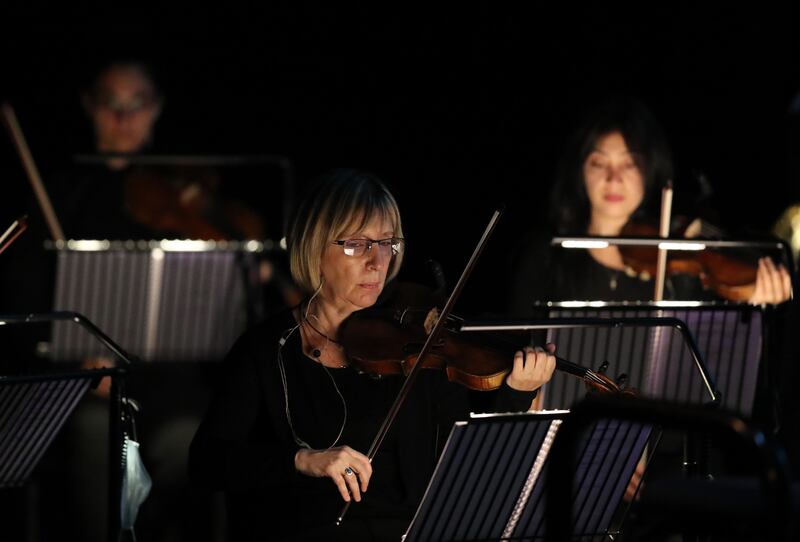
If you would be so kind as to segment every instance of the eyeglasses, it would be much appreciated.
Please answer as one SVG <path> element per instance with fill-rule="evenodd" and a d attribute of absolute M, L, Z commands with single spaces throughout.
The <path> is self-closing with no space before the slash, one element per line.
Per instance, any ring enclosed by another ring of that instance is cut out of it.
<path fill-rule="evenodd" d="M 106 110 L 116 114 L 132 115 L 144 110 L 152 108 L 157 102 L 157 98 L 149 93 L 147 94 L 138 94 L 126 101 L 112 95 L 102 95 L 95 102 L 95 106 Z"/>
<path fill-rule="evenodd" d="M 377 245 L 379 252 L 385 255 L 396 255 L 403 249 L 405 239 L 401 238 L 392 237 L 380 240 L 362 239 L 336 240 L 331 243 L 342 246 L 345 255 L 353 257 L 359 257 L 370 251 L 373 245 Z"/>

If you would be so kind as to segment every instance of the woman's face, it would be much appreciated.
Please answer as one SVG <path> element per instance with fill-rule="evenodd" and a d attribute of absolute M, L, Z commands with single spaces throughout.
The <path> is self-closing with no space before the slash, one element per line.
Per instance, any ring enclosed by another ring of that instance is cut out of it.
<path fill-rule="evenodd" d="M 642 175 L 620 132 L 612 132 L 599 138 L 594 149 L 588 156 L 583 165 L 583 171 L 586 190 L 591 205 L 592 223 L 601 220 L 625 223 L 642 202 L 644 197 L 644 184 Z"/>
<path fill-rule="evenodd" d="M 340 309 L 351 312 L 372 306 L 382 291 L 393 254 L 391 248 L 373 243 L 370 249 L 359 256 L 348 255 L 342 245 L 331 243 L 326 248 L 321 261 L 321 272 L 323 283 L 320 295 L 325 300 L 332 303 Z M 346 232 L 339 240 L 382 240 L 393 237 L 395 233 L 391 222 L 386 216 L 373 216 L 361 231 Z"/>

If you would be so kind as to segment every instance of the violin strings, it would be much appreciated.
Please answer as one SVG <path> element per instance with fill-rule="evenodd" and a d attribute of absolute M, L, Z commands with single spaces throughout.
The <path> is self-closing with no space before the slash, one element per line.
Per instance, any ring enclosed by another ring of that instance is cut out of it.
<path fill-rule="evenodd" d="M 599 385 L 605 388 L 609 388 L 609 383 L 604 380 L 598 375 L 593 371 L 586 369 L 586 376 L 590 380 Z"/>

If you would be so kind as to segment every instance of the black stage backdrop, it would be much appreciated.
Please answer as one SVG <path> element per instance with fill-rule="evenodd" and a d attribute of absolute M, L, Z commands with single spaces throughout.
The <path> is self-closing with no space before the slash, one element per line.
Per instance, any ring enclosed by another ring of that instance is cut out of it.
<path fill-rule="evenodd" d="M 800 199 L 800 180 L 790 175 L 790 156 L 800 154 L 790 103 L 800 89 L 795 14 L 786 8 L 668 6 L 621 8 L 572 6 L 515 11 L 494 5 L 468 9 L 397 4 L 392 8 L 348 10 L 332 5 L 322 8 L 227 5 L 202 10 L 197 3 L 191 7 L 136 7 L 50 11 L 39 7 L 20 12 L 5 7 L 0 40 L 3 70 L 0 96 L 13 102 L 45 177 L 58 169 L 72 153 L 89 150 L 90 130 L 79 105 L 78 88 L 97 63 L 109 56 L 140 57 L 153 63 L 167 97 L 164 113 L 157 127 L 157 148 L 162 152 L 283 154 L 292 159 L 300 185 L 333 167 L 356 167 L 373 171 L 393 185 L 405 217 L 409 251 L 406 277 L 430 282 L 424 263 L 430 257 L 440 261 L 450 282 L 454 282 L 495 205 L 506 204 L 504 220 L 461 305 L 461 313 L 474 314 L 501 308 L 507 255 L 522 231 L 544 222 L 553 169 L 565 137 L 590 107 L 605 96 L 622 93 L 642 98 L 664 124 L 676 156 L 679 211 L 688 212 L 701 191 L 698 178 L 706 179 L 714 193 L 702 204 L 728 229 L 766 229 L 791 199 Z M 31 194 L 5 132 L 0 139 L 0 170 L 3 176 L 2 218 L 11 220 Z M 270 197 L 261 187 L 253 186 L 254 197 Z"/>

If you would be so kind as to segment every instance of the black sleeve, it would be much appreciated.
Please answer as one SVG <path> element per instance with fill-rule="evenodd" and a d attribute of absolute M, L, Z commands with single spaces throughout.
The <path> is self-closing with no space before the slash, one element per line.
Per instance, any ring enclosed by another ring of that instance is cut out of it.
<path fill-rule="evenodd" d="M 494 412 L 524 412 L 529 410 L 532 402 L 538 393 L 538 389 L 531 391 L 523 391 L 512 388 L 505 382 L 504 382 L 498 392 L 494 402 Z"/>
<path fill-rule="evenodd" d="M 494 413 L 523 412 L 529 410 L 532 402 L 538 393 L 538 389 L 531 391 L 522 391 L 513 389 L 504 381 L 499 389 L 490 391 L 477 391 L 471 392 L 470 402 L 472 411 L 480 413 Z"/>
<path fill-rule="evenodd" d="M 299 447 L 289 438 L 276 429 L 275 411 L 281 409 L 282 399 L 264 388 L 262 383 L 271 380 L 262 372 L 269 369 L 268 361 L 258 347 L 259 342 L 264 345 L 263 337 L 251 332 L 242 337 L 233 348 L 224 363 L 224 375 L 219 389 L 192 442 L 189 457 L 189 474 L 194 483 L 213 489 L 239 491 L 269 486 L 282 486 L 297 474 L 294 466 L 294 456 Z"/>

